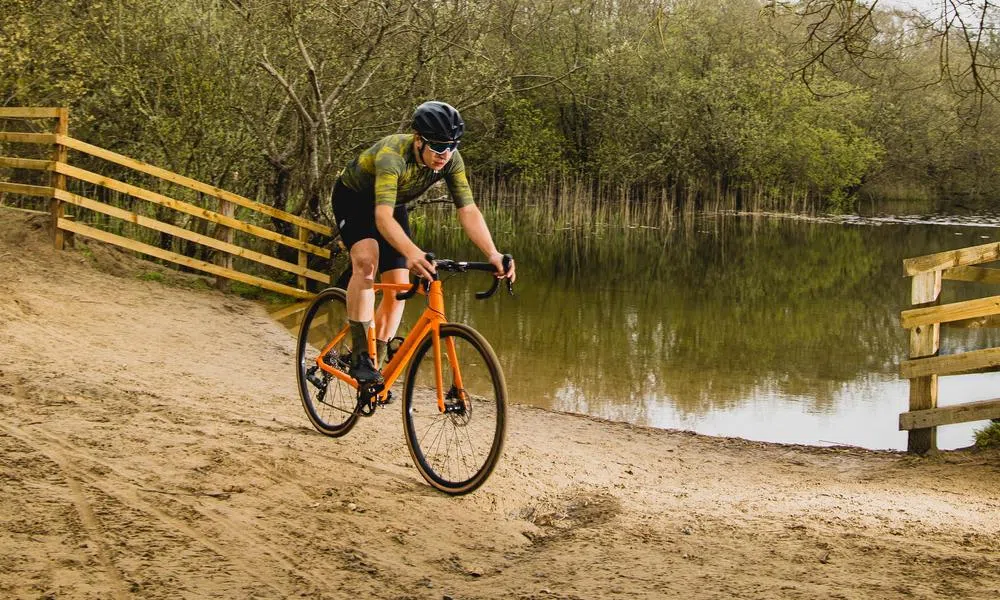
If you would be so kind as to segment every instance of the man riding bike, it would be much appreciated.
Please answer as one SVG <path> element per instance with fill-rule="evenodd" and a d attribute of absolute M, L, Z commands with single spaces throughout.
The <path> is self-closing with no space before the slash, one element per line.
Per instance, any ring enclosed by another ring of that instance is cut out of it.
<path fill-rule="evenodd" d="M 384 294 L 376 312 L 374 287 L 376 271 L 381 273 L 381 281 L 389 283 L 407 283 L 409 272 L 429 280 L 436 269 L 411 238 L 406 204 L 421 195 L 433 184 L 443 179 L 455 204 L 460 224 L 470 239 L 496 268 L 497 277 L 516 279 L 513 260 L 505 274 L 502 254 L 497 249 L 482 214 L 474 202 L 458 146 L 465 126 L 458 111 L 447 103 L 432 101 L 417 106 L 412 119 L 412 133 L 388 135 L 364 151 L 342 171 L 335 185 L 332 200 L 333 211 L 344 242 L 350 252 L 352 274 L 347 287 L 347 311 L 352 337 L 351 375 L 361 384 L 382 383 L 382 376 L 368 352 L 368 329 L 374 326 L 378 358 L 384 358 L 388 340 L 394 338 L 405 305 L 392 294 Z"/>

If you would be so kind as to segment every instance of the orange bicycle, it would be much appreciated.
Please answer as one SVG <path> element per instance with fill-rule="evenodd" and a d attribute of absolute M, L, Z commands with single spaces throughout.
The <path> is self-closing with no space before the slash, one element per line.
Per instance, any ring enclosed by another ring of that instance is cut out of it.
<path fill-rule="evenodd" d="M 345 290 L 334 287 L 321 291 L 306 310 L 298 337 L 296 359 L 299 394 L 309 419 L 320 433 L 335 437 L 346 435 L 361 416 L 371 416 L 377 408 L 393 402 L 392 386 L 404 371 L 402 410 L 405 439 L 416 468 L 433 487 L 452 495 L 467 494 L 482 485 L 499 461 L 505 432 L 506 384 L 499 362 L 487 339 L 467 325 L 446 321 L 442 282 L 436 273 L 432 281 L 419 279 L 412 284 L 375 283 L 376 293 L 395 293 L 401 301 L 419 293 L 427 296 L 427 306 L 406 338 L 394 338 L 387 352 L 388 361 L 383 368 L 384 384 L 360 387 L 348 373 L 350 352 Z M 491 263 L 436 260 L 429 256 L 439 273 L 496 272 Z M 495 278 L 489 291 L 475 293 L 480 300 L 496 293 L 501 279 Z M 369 338 L 369 354 L 375 357 L 375 341 Z M 504 268 L 508 268 L 510 257 L 505 257 Z"/>

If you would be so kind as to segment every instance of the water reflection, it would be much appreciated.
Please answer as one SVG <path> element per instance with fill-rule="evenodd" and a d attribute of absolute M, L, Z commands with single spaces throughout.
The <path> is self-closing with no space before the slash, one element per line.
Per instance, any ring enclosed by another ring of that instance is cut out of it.
<path fill-rule="evenodd" d="M 478 302 L 470 296 L 484 281 L 462 276 L 446 283 L 450 318 L 471 323 L 490 340 L 505 366 L 512 401 L 646 425 L 771 441 L 815 444 L 836 443 L 878 448 L 905 448 L 907 435 L 897 430 L 898 414 L 907 409 L 908 383 L 898 378 L 898 365 L 907 353 L 908 336 L 899 326 L 899 312 L 909 303 L 910 279 L 902 276 L 902 259 L 1000 239 L 997 228 L 894 222 L 828 222 L 726 215 L 691 219 L 673 230 L 633 230 L 580 240 L 569 232 L 512 240 L 519 267 L 518 297 Z M 942 379 L 941 405 L 970 401 L 1000 382 L 994 374 Z M 942 335 L 943 352 L 1000 345 L 995 330 L 949 330 Z M 424 231 L 421 243 L 442 255 L 476 257 L 473 247 L 448 242 L 452 234 L 433 239 Z M 973 423 L 939 428 L 940 448 L 971 445 Z M 944 302 L 996 293 L 975 284 L 945 282 Z"/>

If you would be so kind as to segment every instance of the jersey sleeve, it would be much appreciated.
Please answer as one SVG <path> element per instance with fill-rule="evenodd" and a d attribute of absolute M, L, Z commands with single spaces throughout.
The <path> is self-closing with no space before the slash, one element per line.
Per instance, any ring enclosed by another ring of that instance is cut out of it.
<path fill-rule="evenodd" d="M 396 205 L 399 180 L 405 169 L 405 162 L 403 157 L 398 153 L 388 148 L 381 148 L 375 158 L 375 175 L 374 182 L 375 204 L 392 206 Z"/>
<path fill-rule="evenodd" d="M 472 191 L 467 179 L 464 162 L 459 152 L 456 151 L 453 155 L 451 160 L 445 173 L 445 181 L 448 188 L 452 200 L 457 209 L 469 205 L 474 204 Z"/>

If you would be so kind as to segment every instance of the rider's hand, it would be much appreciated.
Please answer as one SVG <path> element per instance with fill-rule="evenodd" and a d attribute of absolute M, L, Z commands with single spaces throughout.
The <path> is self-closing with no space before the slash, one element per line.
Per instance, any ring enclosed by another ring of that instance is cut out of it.
<path fill-rule="evenodd" d="M 421 250 L 416 250 L 418 251 L 406 257 L 406 267 L 412 274 L 427 280 L 433 280 L 433 275 L 436 271 L 435 267 L 431 262 L 426 259 L 425 253 Z"/>
<path fill-rule="evenodd" d="M 505 274 L 504 272 L 503 261 L 504 255 L 498 251 L 490 255 L 488 260 L 496 269 L 496 276 L 499 278 L 509 278 L 512 284 L 516 280 L 515 263 L 513 259 L 510 260 L 509 267 Z"/>

